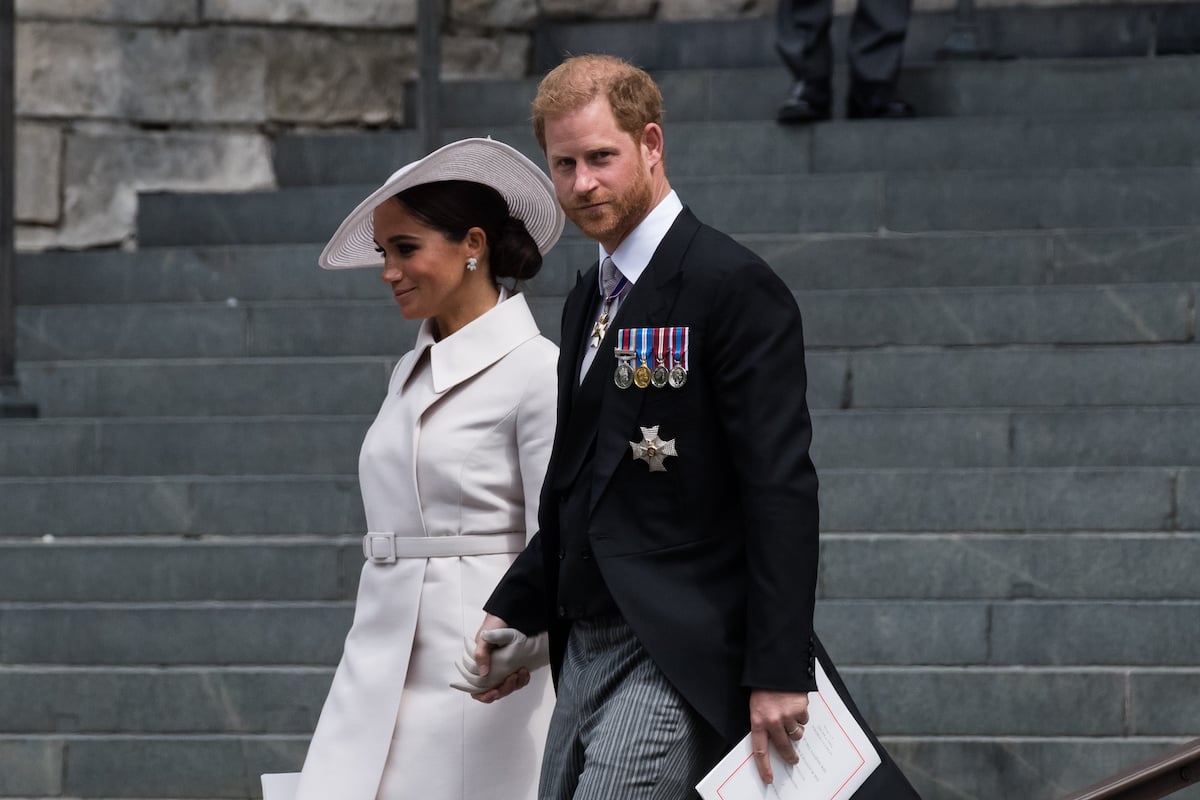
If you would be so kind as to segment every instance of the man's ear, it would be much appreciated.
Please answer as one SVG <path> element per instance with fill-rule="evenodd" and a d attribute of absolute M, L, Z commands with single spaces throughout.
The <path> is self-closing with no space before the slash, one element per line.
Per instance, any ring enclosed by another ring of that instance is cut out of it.
<path fill-rule="evenodd" d="M 662 162 L 664 154 L 664 139 L 661 126 L 656 123 L 647 123 L 644 127 L 642 133 L 641 146 L 643 150 L 643 155 L 649 165 L 653 166 Z"/>

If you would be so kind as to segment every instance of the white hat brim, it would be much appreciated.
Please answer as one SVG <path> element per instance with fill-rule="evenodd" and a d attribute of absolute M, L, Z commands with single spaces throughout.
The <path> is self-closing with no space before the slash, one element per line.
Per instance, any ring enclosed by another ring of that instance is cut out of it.
<path fill-rule="evenodd" d="M 487 138 L 472 138 L 451 143 L 398 170 L 379 188 L 358 205 L 341 224 L 320 255 L 319 264 L 324 270 L 383 266 L 383 257 L 377 250 L 373 232 L 373 212 L 381 203 L 411 186 L 447 180 L 468 180 L 491 186 L 503 196 L 512 215 L 522 221 L 543 255 L 558 241 L 565 224 L 565 215 L 558 204 L 551 181 L 534 163 L 509 145 Z"/>

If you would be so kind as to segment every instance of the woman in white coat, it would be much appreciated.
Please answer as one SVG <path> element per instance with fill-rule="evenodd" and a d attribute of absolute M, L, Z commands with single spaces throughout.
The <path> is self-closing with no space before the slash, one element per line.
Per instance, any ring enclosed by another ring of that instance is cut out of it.
<path fill-rule="evenodd" d="M 423 320 L 414 349 L 401 357 L 360 453 L 359 475 L 368 528 L 354 621 L 295 790 L 296 800 L 533 800 L 553 697 L 543 654 L 534 656 L 519 680 L 531 686 L 512 698 L 517 704 L 481 704 L 451 687 L 466 641 L 474 637 L 483 602 L 536 528 L 537 505 L 555 426 L 556 346 L 541 336 L 523 296 L 501 286 L 500 279 L 531 279 L 563 228 L 563 216 L 547 177 L 516 150 L 487 138 L 456 142 L 398 171 L 347 218 L 321 254 L 324 269 L 378 266 L 404 317 Z"/>

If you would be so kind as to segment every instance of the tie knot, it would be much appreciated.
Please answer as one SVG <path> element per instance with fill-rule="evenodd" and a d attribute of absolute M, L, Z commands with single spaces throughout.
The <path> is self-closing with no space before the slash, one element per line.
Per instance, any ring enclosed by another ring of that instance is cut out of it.
<path fill-rule="evenodd" d="M 610 257 L 606 257 L 603 261 L 601 267 L 601 283 L 602 295 L 606 298 L 610 296 L 616 288 L 622 276 L 619 270 Z"/>

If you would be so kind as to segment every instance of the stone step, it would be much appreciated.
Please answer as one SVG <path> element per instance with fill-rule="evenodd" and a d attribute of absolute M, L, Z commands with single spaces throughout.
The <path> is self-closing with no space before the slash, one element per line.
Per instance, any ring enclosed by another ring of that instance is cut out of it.
<path fill-rule="evenodd" d="M 827 533 L 822 535 L 819 597 L 823 600 L 931 601 L 938 600 L 1200 600 L 1200 587 L 1193 566 L 1200 555 L 1200 532 L 1100 532 L 987 533 L 976 531 L 937 533 Z M 48 541 L 0 540 L 0 601 L 21 603 L 330 602 L 354 600 L 363 563 L 360 538 L 351 537 L 208 538 L 199 540 L 164 537 L 135 536 L 116 539 L 57 538 Z M 1087 569 L 1064 570 L 1061 565 L 1087 563 Z"/>
<path fill-rule="evenodd" d="M 1200 246 L 1200 233 L 1192 228 L 1172 231 L 1144 231 L 976 233 L 893 235 L 747 234 L 738 238 L 765 258 L 796 289 L 868 289 L 925 287 L 1184 282 L 1196 280 L 1194 254 Z M 376 269 L 328 272 L 315 267 L 321 244 L 146 249 L 130 253 L 113 251 L 22 253 L 17 257 L 19 298 L 22 305 L 93 304 L 388 299 Z M 549 255 L 544 269 L 527 289 L 536 296 L 562 295 L 574 285 L 576 273 L 596 260 L 596 247 L 579 236 L 566 236 Z"/>
<path fill-rule="evenodd" d="M 1200 638 L 1183 632 L 1194 631 L 1200 610 L 1200 600 L 1095 601 L 928 601 L 825 600 L 817 604 L 816 627 L 841 664 L 850 665 L 1200 667 Z M 162 604 L 0 604 L 0 659 L 4 664 L 98 666 L 259 665 L 335 666 L 353 615 L 352 603 L 204 603 Z"/>
<path fill-rule="evenodd" d="M 846 350 L 813 350 L 806 355 L 809 406 L 815 409 L 967 408 L 1194 405 L 1200 389 L 1200 374 L 1194 369 L 1200 346 L 1192 344 L 1113 346 L 976 346 L 964 348 L 914 347 Z M 16 371 L 24 393 L 37 400 L 42 417 L 255 416 L 260 415 L 375 414 L 395 361 L 391 357 L 347 356 L 336 358 L 168 359 L 23 362 Z"/>
<path fill-rule="evenodd" d="M 1013 116 L 1184 111 L 1200 108 L 1200 80 L 1197 76 L 1195 55 L 1174 57 L 950 62 L 905 66 L 899 79 L 899 91 L 925 116 Z M 706 121 L 774 121 L 777 108 L 791 84 L 791 77 L 781 64 L 767 67 L 724 70 L 686 69 L 656 72 L 655 78 L 662 92 L 667 123 Z M 487 133 L 492 127 L 529 125 L 530 107 L 539 77 L 522 79 L 446 82 L 440 88 L 440 117 L 442 127 Z M 835 93 L 841 98 L 846 82 L 844 71 L 835 74 Z"/>
<path fill-rule="evenodd" d="M 113 798 L 174 798 L 178 800 L 259 797 L 258 774 L 298 770 L 303 762 L 309 736 L 293 734 L 167 735 L 117 736 L 57 734 L 30 736 L 0 736 L 0 794 L 32 800 L 66 797 Z M 1187 739 L 1181 736 L 1084 737 L 1006 736 L 929 737 L 887 736 L 882 741 L 925 800 L 960 800 L 965 797 L 1043 798 L 1078 789 L 1147 758 L 1156 757 Z M 1191 789 L 1173 795 L 1171 800 L 1197 800 L 1200 794 Z"/>
<path fill-rule="evenodd" d="M 819 468 L 892 468 L 1200 466 L 1200 450 L 1193 445 L 1200 435 L 1200 406 L 1160 407 L 1041 409 L 848 410 L 819 409 L 813 412 L 813 456 Z M 285 474 L 298 475 L 353 474 L 357 469 L 358 450 L 373 417 L 364 415 L 288 417 L 104 418 L 55 418 L 5 421 L 0 447 L 0 476 L 14 477 Z"/>
<path fill-rule="evenodd" d="M 1082 5 L 1046 6 L 990 6 L 976 9 L 975 17 L 982 46 L 996 57 L 1006 59 L 1106 57 L 1141 57 L 1147 54 L 1195 53 L 1200 34 L 1200 14 L 1189 4 L 1114 4 L 1110 6 Z M 767 14 L 733 19 L 655 20 L 608 20 L 581 22 L 544 22 L 538 27 L 534 53 L 535 73 L 543 73 L 559 63 L 565 54 L 593 52 L 597 42 L 605 42 L 605 49 L 653 72 L 678 69 L 770 67 L 780 64 L 776 49 L 774 16 Z M 955 22 L 954 11 L 917 9 L 912 14 L 905 34 L 904 63 L 910 65 L 936 61 Z M 847 13 L 833 19 L 830 37 L 836 65 L 846 62 L 844 50 L 850 19 Z"/>
<path fill-rule="evenodd" d="M 681 122 L 669 124 L 668 171 L 670 178 L 887 171 L 1013 170 L 1179 166 L 1200 165 L 1200 145 L 1193 133 L 1195 111 L 1051 117 L 1000 117 L 920 118 L 898 124 L 839 121 L 817 126 L 784 126 L 761 122 Z M 423 155 L 416 130 L 402 130 L 371 133 L 288 134 L 274 142 L 274 167 L 280 186 L 291 186 L 381 183 L 394 169 Z M 452 128 L 442 132 L 442 143 L 485 134 L 513 146 L 540 165 L 546 161 L 528 123 L 513 126 Z"/>
<path fill-rule="evenodd" d="M 151 360 L 35 362 L 18 364 L 17 373 L 23 392 L 37 399 L 41 416 L 118 416 L 122 417 L 325 414 L 374 414 L 378 409 L 396 358 L 368 357 L 344 357 L 340 358 Z"/>
<path fill-rule="evenodd" d="M 1194 342 L 1197 328 L 1196 283 L 1116 286 L 855 290 L 798 292 L 797 299 L 804 317 L 805 343 L 809 349 L 903 345 L 1120 344 Z M 18 309 L 18 349 L 24 361 L 107 359 L 398 355 L 415 341 L 419 322 L 404 320 L 390 298 L 373 301 L 312 301 L 119 305 L 29 306 Z M 533 312 L 546 336 L 557 341 L 562 301 L 560 297 L 532 297 Z"/>
<path fill-rule="evenodd" d="M 1154 229 L 1197 226 L 1200 222 L 1200 167 L 1149 167 L 1124 169 L 1045 170 L 1019 173 L 1006 171 L 863 173 L 828 175 L 774 175 L 680 178 L 671 183 L 702 220 L 732 234 L 833 233 L 1036 230 L 1041 229 Z M 288 187 L 271 192 L 186 194 L 164 193 L 141 194 L 138 208 L 138 238 L 142 247 L 325 242 L 339 223 L 375 186 Z"/>
<path fill-rule="evenodd" d="M 1192 467 L 925 469 L 826 469 L 822 471 L 822 530 L 831 532 L 952 531 L 1171 531 L 1200 529 L 1200 471 Z M 290 476 L 171 476 L 72 478 L 0 478 L 0 503 L 7 511 L 0 520 L 0 537 L 178 535 L 361 534 L 365 525 L 355 476 Z"/>
<path fill-rule="evenodd" d="M 1086 670 L 1034 667 L 849 667 L 841 671 L 852 694 L 878 734 L 888 736 L 1165 736 L 1189 734 L 1194 718 L 1187 715 L 1200 670 L 1192 668 L 1099 668 Z M 169 667 L 0 667 L 0 735 L 157 734 L 312 734 L 332 677 L 332 667 Z"/>
<path fill-rule="evenodd" d="M 913 348 L 847 352 L 841 365 L 843 386 L 840 408 L 954 407 L 1026 407 L 1114 405 L 1191 405 L 1200 390 L 1200 374 L 1192 368 L 1200 354 L 1200 347 L 1190 345 L 1110 347 L 1043 347 Z M 825 407 L 831 398 L 826 394 L 837 379 L 836 355 L 831 351 L 816 351 L 805 359 L 810 366 L 810 389 L 818 407 Z"/>

